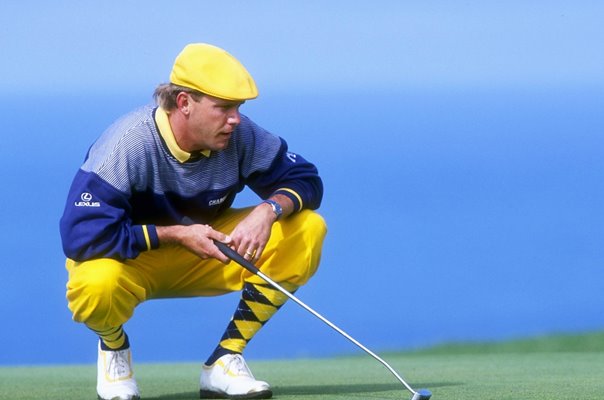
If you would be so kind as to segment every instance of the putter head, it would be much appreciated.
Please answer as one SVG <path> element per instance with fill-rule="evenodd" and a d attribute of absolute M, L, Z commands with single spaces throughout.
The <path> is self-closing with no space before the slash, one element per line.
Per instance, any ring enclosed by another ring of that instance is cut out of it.
<path fill-rule="evenodd" d="M 429 390 L 425 389 L 421 389 L 414 393 L 414 394 L 411 400 L 427 400 L 431 398 L 432 394 Z"/>

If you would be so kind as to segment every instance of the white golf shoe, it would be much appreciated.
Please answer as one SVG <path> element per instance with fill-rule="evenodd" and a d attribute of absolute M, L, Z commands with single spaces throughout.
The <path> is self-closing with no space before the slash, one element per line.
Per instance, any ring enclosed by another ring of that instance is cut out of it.
<path fill-rule="evenodd" d="M 272 392 L 268 383 L 261 381 L 255 379 L 242 356 L 238 354 L 228 354 L 221 357 L 211 366 L 203 365 L 200 380 L 200 398 L 205 399 L 268 399 L 272 397 Z"/>
<path fill-rule="evenodd" d="M 102 350 L 99 342 L 98 350 L 97 371 L 97 391 L 98 399 L 103 400 L 139 400 L 140 396 L 132 368 L 132 360 L 130 348 L 124 350 L 116 351 L 108 351 Z"/>

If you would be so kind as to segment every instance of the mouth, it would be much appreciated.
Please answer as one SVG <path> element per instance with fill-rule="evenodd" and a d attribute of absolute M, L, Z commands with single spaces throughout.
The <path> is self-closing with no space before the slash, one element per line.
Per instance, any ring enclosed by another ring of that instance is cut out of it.
<path fill-rule="evenodd" d="M 232 132 L 220 132 L 217 136 L 217 142 L 218 146 L 222 149 L 226 147 L 230 141 L 231 135 L 232 137 Z"/>

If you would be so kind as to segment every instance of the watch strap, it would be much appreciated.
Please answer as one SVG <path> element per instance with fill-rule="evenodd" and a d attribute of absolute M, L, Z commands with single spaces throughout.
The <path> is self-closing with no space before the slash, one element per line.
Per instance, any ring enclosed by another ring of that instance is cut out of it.
<path fill-rule="evenodd" d="M 273 200 L 269 199 L 265 200 L 262 202 L 269 204 L 272 208 L 272 209 L 276 216 L 278 221 L 280 219 L 283 213 L 282 208 L 279 203 Z"/>

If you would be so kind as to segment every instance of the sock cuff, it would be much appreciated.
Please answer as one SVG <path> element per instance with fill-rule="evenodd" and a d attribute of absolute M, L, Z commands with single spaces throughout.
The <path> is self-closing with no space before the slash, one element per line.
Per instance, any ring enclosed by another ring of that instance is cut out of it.
<path fill-rule="evenodd" d="M 206 360 L 205 364 L 206 366 L 210 366 L 214 364 L 219 358 L 227 354 L 240 354 L 242 353 L 238 352 L 221 347 L 219 344 L 209 358 Z"/>
<path fill-rule="evenodd" d="M 130 346 L 128 335 L 124 332 L 124 341 L 122 345 L 118 348 L 111 348 L 105 344 L 106 343 L 102 340 L 103 339 L 99 337 L 101 350 L 106 351 L 119 351 L 128 349 Z"/>

